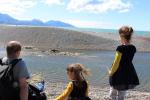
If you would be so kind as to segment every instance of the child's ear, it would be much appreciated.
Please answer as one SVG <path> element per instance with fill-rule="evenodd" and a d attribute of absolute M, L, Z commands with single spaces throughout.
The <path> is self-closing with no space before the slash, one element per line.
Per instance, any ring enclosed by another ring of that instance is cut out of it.
<path fill-rule="evenodd" d="M 20 56 L 20 52 L 21 53 L 19 50 L 18 53 L 17 51 L 15 55 Z"/>
<path fill-rule="evenodd" d="M 21 52 L 22 51 L 18 51 L 17 54 L 20 54 Z"/>

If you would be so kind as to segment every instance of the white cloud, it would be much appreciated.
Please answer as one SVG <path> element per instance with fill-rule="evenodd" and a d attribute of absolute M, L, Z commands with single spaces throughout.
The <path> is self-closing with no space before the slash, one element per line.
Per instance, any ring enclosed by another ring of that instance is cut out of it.
<path fill-rule="evenodd" d="M 35 0 L 0 0 L 0 13 L 4 13 L 12 15 L 16 17 L 17 16 L 18 17 L 19 16 L 23 16 L 21 15 L 27 11 L 27 9 L 28 9 L 34 6 L 35 5 L 35 1 L 34 3 Z"/>
<path fill-rule="evenodd" d="M 63 3 L 64 5 L 63 0 L 44 0 L 44 3 L 48 5 L 63 5 Z"/>
<path fill-rule="evenodd" d="M 88 28 L 108 28 L 112 27 L 112 24 L 107 22 L 98 21 L 94 21 L 80 20 L 74 19 L 71 19 L 67 20 L 62 20 L 62 21 L 73 25 L 77 27 Z"/>
<path fill-rule="evenodd" d="M 109 11 L 115 11 L 122 12 L 126 12 L 130 10 L 131 4 L 128 2 L 127 1 L 125 2 L 122 0 L 70 0 L 70 1 L 67 8 L 69 10 L 78 12 L 83 11 L 88 11 L 94 13 L 92 12 L 97 13 L 103 13 Z"/>

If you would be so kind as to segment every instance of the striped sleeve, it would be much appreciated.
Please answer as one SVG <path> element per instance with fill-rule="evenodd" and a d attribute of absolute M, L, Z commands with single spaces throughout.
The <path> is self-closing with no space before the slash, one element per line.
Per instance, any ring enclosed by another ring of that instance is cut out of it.
<path fill-rule="evenodd" d="M 121 59 L 122 55 L 122 53 L 118 51 L 117 50 L 114 61 L 110 70 L 109 71 L 109 75 L 111 76 L 118 70 Z"/>
<path fill-rule="evenodd" d="M 55 99 L 53 100 L 66 100 L 66 99 L 72 91 L 73 89 L 73 83 L 71 82 L 70 81 L 67 87 L 62 94 Z"/>

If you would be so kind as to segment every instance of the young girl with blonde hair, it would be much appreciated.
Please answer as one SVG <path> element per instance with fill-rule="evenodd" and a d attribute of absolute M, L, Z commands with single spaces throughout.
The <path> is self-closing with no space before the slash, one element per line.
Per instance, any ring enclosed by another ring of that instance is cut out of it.
<path fill-rule="evenodd" d="M 88 87 L 89 89 L 88 83 L 85 78 L 84 75 L 89 75 L 89 70 L 85 68 L 82 64 L 77 63 L 75 64 L 71 64 L 67 67 L 66 71 L 67 69 L 67 73 L 68 77 L 71 81 L 71 83 L 70 81 L 66 89 L 62 94 L 55 99 L 56 100 L 91 100 L 88 96 Z"/>
<path fill-rule="evenodd" d="M 124 100 L 124 95 L 125 97 L 126 90 L 135 88 L 135 86 L 139 85 L 139 80 L 136 71 L 132 62 L 132 61 L 134 57 L 135 52 L 136 54 L 136 48 L 131 42 L 133 31 L 132 27 L 126 26 L 124 26 L 119 29 L 119 34 L 121 41 L 121 45 L 118 46 L 116 50 L 116 55 L 113 63 L 111 68 L 109 72 L 109 82 L 111 87 L 110 92 L 110 97 L 109 95 L 110 100 Z"/>

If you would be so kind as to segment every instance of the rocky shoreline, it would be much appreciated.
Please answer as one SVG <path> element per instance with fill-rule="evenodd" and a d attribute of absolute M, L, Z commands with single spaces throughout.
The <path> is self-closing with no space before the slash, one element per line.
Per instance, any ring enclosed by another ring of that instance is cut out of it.
<path fill-rule="evenodd" d="M 110 87 L 103 87 L 90 85 L 90 89 L 89 96 L 92 100 L 108 100 L 109 88 Z M 54 100 L 55 96 L 56 97 L 61 93 L 62 93 L 66 86 L 66 84 L 60 83 L 47 83 L 46 87 L 46 91 L 48 96 L 48 100 Z M 127 93 L 125 99 L 126 100 L 150 100 L 150 93 L 148 92 L 142 92 L 134 90 L 135 91 L 127 91 Z"/>

